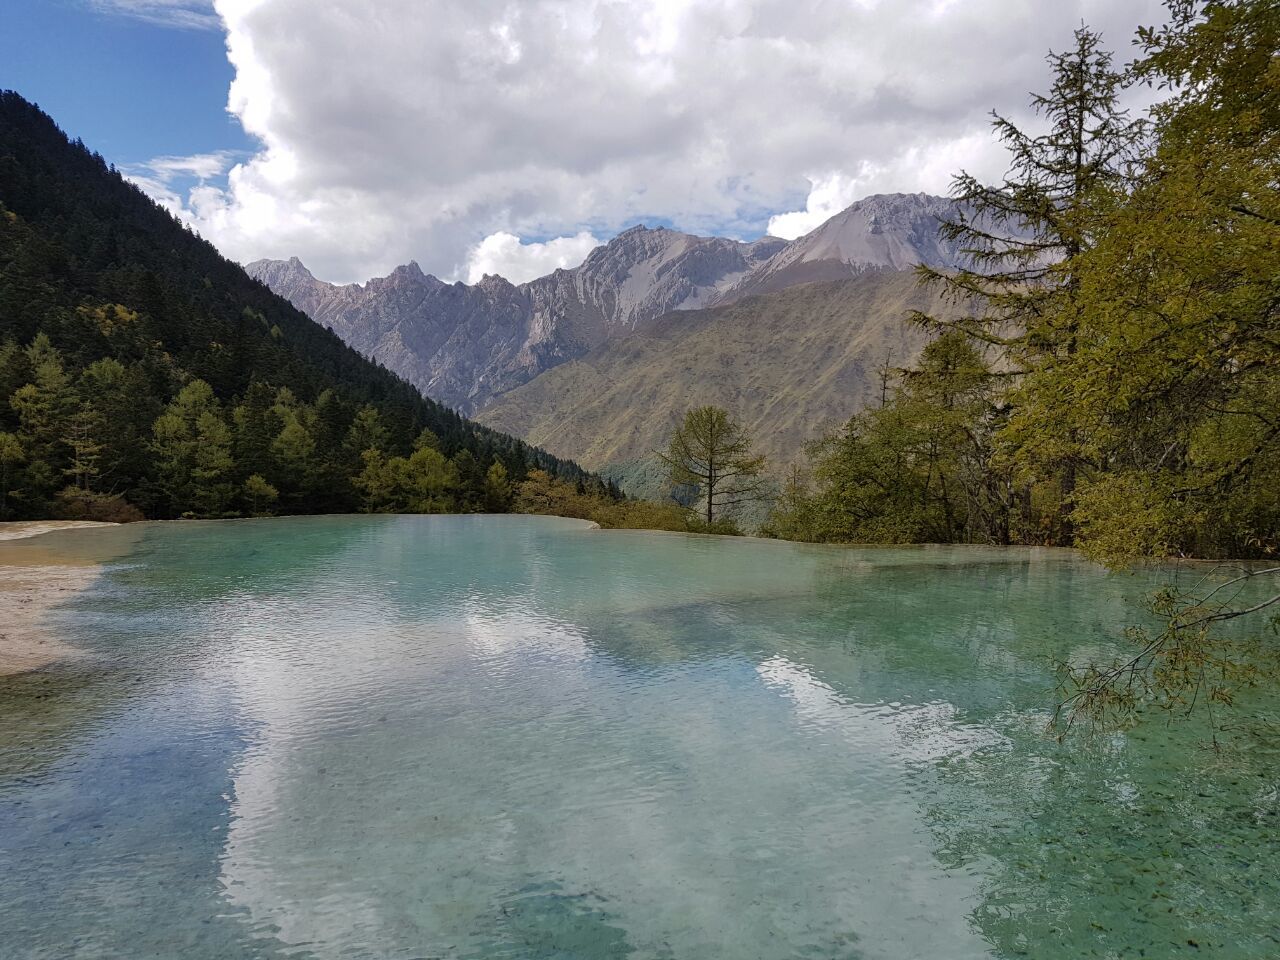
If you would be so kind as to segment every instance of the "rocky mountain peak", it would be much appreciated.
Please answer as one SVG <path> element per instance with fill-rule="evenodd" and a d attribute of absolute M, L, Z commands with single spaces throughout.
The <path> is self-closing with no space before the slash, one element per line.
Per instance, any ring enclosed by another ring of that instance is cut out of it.
<path fill-rule="evenodd" d="M 577 270 L 590 272 L 604 264 L 620 265 L 633 263 L 660 253 L 688 236 L 663 227 L 651 228 L 641 223 L 620 233 L 604 244 L 592 250 Z"/>
<path fill-rule="evenodd" d="M 631 227 L 591 252 L 581 266 L 569 272 L 580 290 L 598 289 L 608 323 L 625 333 L 667 312 L 703 307 L 750 273 L 755 266 L 782 246 L 783 241 L 771 237 L 745 244 L 728 238 L 696 236 L 664 226 L 650 227 L 642 224 Z"/>
<path fill-rule="evenodd" d="M 328 285 L 317 279 L 297 256 L 284 260 L 261 259 L 247 264 L 244 269 L 248 274 L 291 302 L 296 307 L 309 315 Z"/>
<path fill-rule="evenodd" d="M 487 273 L 473 286 L 488 293 L 516 293 L 517 287 L 501 275 Z"/>
<path fill-rule="evenodd" d="M 728 303 L 746 296 L 778 290 L 801 283 L 844 279 L 869 269 L 907 270 L 921 263 L 945 270 L 959 267 L 963 258 L 959 244 L 947 240 L 938 233 L 941 222 L 954 216 L 957 209 L 953 200 L 921 193 L 909 194 L 898 193 L 874 195 L 861 199 L 818 226 L 814 230 L 785 244 L 749 275 L 720 297 L 717 303 Z"/>
<path fill-rule="evenodd" d="M 286 260 L 259 259 L 244 266 L 248 273 L 273 288 L 277 279 L 296 281 L 302 280 L 318 282 L 311 272 L 298 257 L 294 256 Z"/>
<path fill-rule="evenodd" d="M 389 276 L 413 280 L 423 280 L 427 279 L 427 275 L 423 272 L 416 260 L 411 260 L 406 264 L 396 267 Z"/>
<path fill-rule="evenodd" d="M 954 213 L 952 201 L 922 194 L 888 194 L 864 198 L 804 236 L 789 242 L 770 235 L 751 242 L 694 235 L 667 227 L 636 224 L 590 252 L 582 264 L 518 285 L 492 273 L 474 284 L 444 283 L 411 262 L 362 285 L 337 286 L 317 280 L 298 259 L 252 262 L 247 270 L 358 349 L 410 380 L 434 398 L 468 413 L 484 408 L 496 398 L 557 365 L 644 328 L 659 317 L 678 328 L 682 311 L 732 303 L 746 296 L 809 282 L 847 278 L 871 268 L 902 270 L 921 262 L 944 268 L 956 265 L 959 251 L 938 237 L 938 222 Z"/>

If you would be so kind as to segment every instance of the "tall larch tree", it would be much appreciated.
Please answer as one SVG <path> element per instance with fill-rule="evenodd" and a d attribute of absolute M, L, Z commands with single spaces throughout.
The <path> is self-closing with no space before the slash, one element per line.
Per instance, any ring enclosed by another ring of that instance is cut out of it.
<path fill-rule="evenodd" d="M 688 410 L 681 424 L 672 436 L 667 451 L 658 455 L 667 468 L 669 480 L 674 484 L 696 488 L 703 518 L 708 528 L 730 517 L 737 508 L 765 498 L 767 484 L 762 476 L 765 459 L 752 453 L 752 440 L 724 409 L 714 406 L 704 406 Z"/>
<path fill-rule="evenodd" d="M 956 177 L 953 190 L 961 214 L 941 227 L 942 236 L 961 245 L 971 264 L 953 274 L 921 266 L 921 280 L 941 288 L 951 301 L 970 306 L 974 312 L 955 321 L 917 313 L 915 319 L 931 328 L 950 327 L 997 349 L 1010 374 L 1029 375 L 1075 350 L 1079 323 L 1077 259 L 1094 244 L 1109 212 L 1130 182 L 1147 136 L 1146 122 L 1132 117 L 1119 105 L 1125 79 L 1095 31 L 1083 26 L 1075 32 L 1072 49 L 1047 57 L 1053 78 L 1048 93 L 1033 95 L 1031 105 L 1048 125 L 1044 133 L 1031 134 L 997 113 L 992 125 L 1010 155 L 1010 168 L 1001 183 L 987 184 L 964 171 Z M 1056 480 L 1060 502 L 1057 539 L 1069 543 L 1074 535 L 1070 515 L 1077 474 L 1084 458 L 1070 429 L 1053 445 L 1030 443 L 1017 452 L 1029 478 Z"/>

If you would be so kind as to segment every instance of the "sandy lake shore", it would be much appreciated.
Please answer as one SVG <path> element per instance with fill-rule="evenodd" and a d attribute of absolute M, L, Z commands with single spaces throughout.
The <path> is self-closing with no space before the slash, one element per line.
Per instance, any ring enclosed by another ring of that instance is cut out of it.
<path fill-rule="evenodd" d="M 75 654 L 76 650 L 51 633 L 45 624 L 46 616 L 53 607 L 90 585 L 97 574 L 99 563 L 88 557 L 63 551 L 34 538 L 59 530 L 87 527 L 113 527 L 117 525 L 72 521 L 0 522 L 0 677 L 35 670 Z"/>

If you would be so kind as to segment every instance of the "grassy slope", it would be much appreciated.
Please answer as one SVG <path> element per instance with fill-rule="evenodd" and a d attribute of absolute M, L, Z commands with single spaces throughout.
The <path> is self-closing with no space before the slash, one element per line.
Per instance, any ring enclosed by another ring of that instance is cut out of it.
<path fill-rule="evenodd" d="M 799 286 L 716 309 L 673 313 L 632 337 L 606 344 L 579 360 L 558 366 L 507 394 L 477 416 L 478 420 L 594 469 L 644 459 L 663 446 L 686 407 L 712 403 L 725 407 L 742 421 L 776 469 L 799 457 L 805 444 L 846 419 L 879 395 L 878 369 L 890 349 L 894 366 L 912 362 L 923 344 L 924 334 L 903 321 L 909 308 L 937 309 L 936 298 L 918 286 L 912 273 L 875 272 L 850 280 Z"/>

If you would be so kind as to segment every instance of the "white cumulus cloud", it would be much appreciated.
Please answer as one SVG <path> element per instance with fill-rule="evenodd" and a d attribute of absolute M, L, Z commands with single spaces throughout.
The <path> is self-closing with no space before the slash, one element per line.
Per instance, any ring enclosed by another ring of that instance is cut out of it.
<path fill-rule="evenodd" d="M 467 263 L 466 280 L 473 284 L 487 274 L 496 274 L 518 284 L 546 275 L 559 268 L 571 268 L 581 264 L 591 250 L 602 242 L 588 231 L 581 231 L 575 235 L 555 238 L 544 242 L 522 242 L 519 236 L 500 230 L 486 237 L 470 251 Z"/>
<path fill-rule="evenodd" d="M 803 210 L 786 212 L 772 216 L 768 221 L 767 232 L 772 235 L 790 240 L 808 233 L 835 214 L 847 207 L 859 197 L 858 179 L 838 172 L 823 176 L 809 177 L 811 187 Z"/>
<path fill-rule="evenodd" d="M 182 220 L 194 225 L 200 224 L 200 209 L 196 201 L 201 194 L 213 193 L 220 203 L 223 191 L 207 182 L 225 174 L 231 166 L 236 155 L 235 151 L 214 151 L 186 156 L 160 156 L 142 164 L 129 165 L 120 169 L 124 176 Z"/>
<path fill-rule="evenodd" d="M 1124 61 L 1136 25 L 1161 20 L 1160 0 L 964 0 L 555 0 L 215 0 L 235 74 L 227 106 L 260 147 L 220 179 L 199 182 L 179 196 L 190 222 L 234 259 L 299 255 L 319 276 L 339 282 L 363 280 L 412 259 L 443 278 L 465 278 L 485 269 L 519 274 L 578 256 L 583 235 L 605 238 L 634 221 L 663 222 L 687 230 L 750 238 L 773 229 L 801 232 L 848 200 L 876 191 L 944 191 L 958 163 L 998 174 L 1002 155 L 989 136 L 991 108 L 1028 121 L 1027 92 L 1046 87 L 1045 52 L 1066 46 L 1081 20 L 1097 25 Z M 507 238 L 561 237 L 540 245 Z"/>
<path fill-rule="evenodd" d="M 870 194 L 900 192 L 924 192 L 943 196 L 950 191 L 953 178 L 962 169 L 989 181 L 998 178 L 1005 168 L 1005 156 L 996 148 L 991 130 L 983 128 L 966 135 L 930 142 L 919 142 L 906 147 L 900 154 L 881 164 L 862 162 L 851 175 L 842 171 L 809 176 L 810 189 L 803 209 L 776 214 L 769 219 L 767 233 L 789 240 L 806 234 L 857 200 Z"/>

